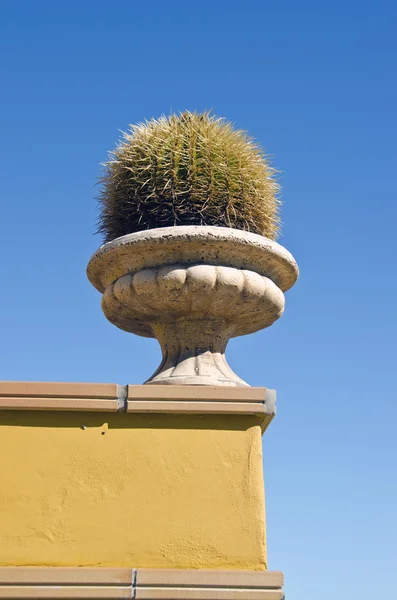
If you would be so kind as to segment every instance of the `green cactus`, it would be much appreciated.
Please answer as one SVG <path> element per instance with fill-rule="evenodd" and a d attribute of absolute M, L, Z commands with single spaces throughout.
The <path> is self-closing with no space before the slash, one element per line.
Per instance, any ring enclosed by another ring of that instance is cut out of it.
<path fill-rule="evenodd" d="M 105 171 L 101 181 L 99 230 L 107 241 L 126 234 L 142 230 L 178 225 L 209 225 L 241 229 L 275 239 L 279 228 L 278 208 L 280 203 L 277 197 L 279 187 L 275 179 L 275 171 L 269 164 L 262 150 L 244 131 L 234 129 L 229 122 L 206 113 L 201 114 L 186 112 L 181 114 L 151 120 L 141 124 L 131 126 L 105 164 Z"/>

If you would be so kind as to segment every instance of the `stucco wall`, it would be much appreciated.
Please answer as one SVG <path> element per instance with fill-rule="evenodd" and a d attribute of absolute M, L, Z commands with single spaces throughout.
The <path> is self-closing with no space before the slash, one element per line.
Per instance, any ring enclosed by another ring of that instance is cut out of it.
<path fill-rule="evenodd" d="M 229 568 L 266 569 L 264 503 L 260 417 L 243 415 L 151 415 L 122 413 L 42 412 L 0 410 L 0 565 L 122 566 L 176 568 Z"/>

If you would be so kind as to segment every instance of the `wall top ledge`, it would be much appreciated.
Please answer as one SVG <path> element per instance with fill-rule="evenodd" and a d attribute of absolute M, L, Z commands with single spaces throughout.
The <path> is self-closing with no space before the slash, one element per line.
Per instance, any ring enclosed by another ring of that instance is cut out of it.
<path fill-rule="evenodd" d="M 2 381 L 0 385 L 0 410 L 113 412 L 183 414 L 223 414 L 260 415 L 268 424 L 275 414 L 275 391 L 262 387 L 247 388 L 243 387 L 209 386 L 127 385 L 92 383 L 69 383 Z"/>
<path fill-rule="evenodd" d="M 209 600 L 214 598 L 228 600 L 234 599 L 247 600 L 282 600 L 284 596 L 282 591 L 283 581 L 283 573 L 268 571 L 226 570 L 197 570 L 121 568 L 19 567 L 0 567 L 0 598 L 46 598 L 59 599 L 86 598 L 97 599 L 128 598 L 152 600 L 157 599 L 172 599 Z"/>

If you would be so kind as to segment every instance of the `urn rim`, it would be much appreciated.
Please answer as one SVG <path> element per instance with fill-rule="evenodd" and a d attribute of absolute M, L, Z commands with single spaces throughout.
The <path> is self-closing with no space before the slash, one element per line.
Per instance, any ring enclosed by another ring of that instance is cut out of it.
<path fill-rule="evenodd" d="M 109 285 L 127 273 L 133 273 L 142 269 L 177 263 L 196 263 L 229 266 L 253 271 L 272 280 L 283 292 L 291 288 L 298 278 L 299 270 L 296 262 L 291 253 L 278 243 L 265 237 L 246 231 L 223 227 L 190 225 L 159 228 L 136 232 L 119 237 L 100 246 L 92 256 L 87 267 L 87 275 L 94 288 L 103 293 Z"/>

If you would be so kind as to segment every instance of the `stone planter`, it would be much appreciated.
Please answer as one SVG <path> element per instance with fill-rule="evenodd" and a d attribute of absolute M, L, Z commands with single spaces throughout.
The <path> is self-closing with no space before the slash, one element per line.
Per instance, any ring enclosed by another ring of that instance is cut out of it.
<path fill-rule="evenodd" d="M 108 320 L 123 330 L 143 336 L 157 338 L 162 348 L 163 359 L 158 369 L 146 383 L 157 384 L 247 386 L 231 369 L 225 359 L 226 344 L 231 337 L 249 334 L 269 326 L 282 315 L 284 308 L 284 292 L 294 285 L 298 275 L 298 268 L 291 254 L 277 243 L 258 235 L 234 229 L 203 226 L 179 226 L 144 231 L 124 236 L 102 245 L 90 260 L 87 270 L 88 279 L 103 294 L 102 309 Z"/>

